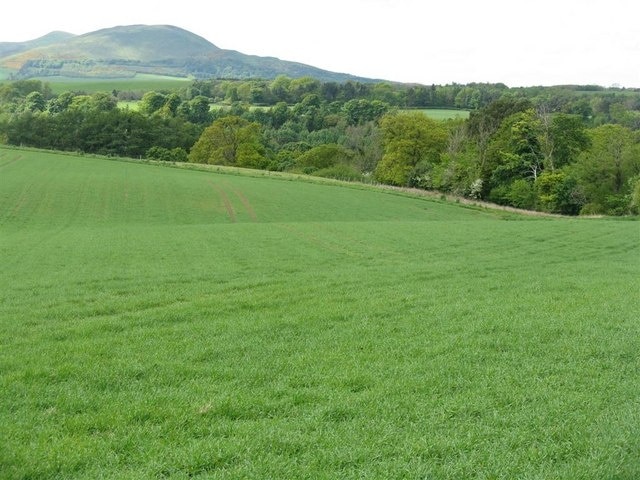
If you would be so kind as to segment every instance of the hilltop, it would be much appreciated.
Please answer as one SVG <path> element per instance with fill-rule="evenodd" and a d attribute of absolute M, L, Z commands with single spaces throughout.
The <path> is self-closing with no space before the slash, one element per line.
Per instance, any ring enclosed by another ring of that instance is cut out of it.
<path fill-rule="evenodd" d="M 286 75 L 293 78 L 308 76 L 324 81 L 369 80 L 342 73 L 331 72 L 308 65 L 281 60 L 277 58 L 248 55 L 237 51 L 222 49 L 202 37 L 181 28 L 169 25 L 129 25 L 103 29 L 78 36 L 62 32 L 54 32 L 35 40 L 17 43 L 5 42 L 0 44 L 0 67 L 10 70 L 17 79 L 58 76 L 80 78 L 126 78 L 141 73 L 179 77 L 208 78 L 274 78 L 279 75 Z"/>

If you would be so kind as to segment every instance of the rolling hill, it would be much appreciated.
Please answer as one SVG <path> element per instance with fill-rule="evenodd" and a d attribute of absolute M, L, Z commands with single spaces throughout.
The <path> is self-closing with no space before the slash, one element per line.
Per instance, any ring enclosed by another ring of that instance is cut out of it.
<path fill-rule="evenodd" d="M 0 43 L 0 67 L 13 71 L 13 78 L 22 79 L 35 77 L 122 78 L 132 77 L 139 73 L 198 78 L 274 78 L 279 75 L 286 75 L 292 78 L 310 76 L 323 81 L 370 80 L 346 74 L 331 72 L 300 63 L 286 61 L 271 57 L 262 57 L 244 54 L 237 51 L 222 49 L 205 39 L 186 30 L 170 25 L 130 25 L 104 29 L 77 36 L 61 32 L 55 32 L 32 41 L 17 43 Z"/>
<path fill-rule="evenodd" d="M 74 35 L 70 33 L 58 31 L 55 31 L 36 39 L 24 42 L 0 42 L 0 59 L 11 55 L 15 55 L 29 50 L 47 46 L 65 41 L 74 37 Z"/>

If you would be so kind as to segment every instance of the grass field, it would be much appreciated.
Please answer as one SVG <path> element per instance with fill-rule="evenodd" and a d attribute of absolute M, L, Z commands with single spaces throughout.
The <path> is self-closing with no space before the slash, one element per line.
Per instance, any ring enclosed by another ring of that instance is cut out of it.
<path fill-rule="evenodd" d="M 94 79 L 86 78 L 79 79 L 62 77 L 46 77 L 40 78 L 43 82 L 47 82 L 54 93 L 58 94 L 69 91 L 74 91 L 85 92 L 89 94 L 99 92 L 110 92 L 114 90 L 123 91 L 170 91 L 187 87 L 192 80 L 187 78 L 181 78 L 147 74 L 137 74 L 132 78 L 116 78 L 110 79 L 98 78 Z"/>
<path fill-rule="evenodd" d="M 465 119 L 469 118 L 470 113 L 468 110 L 452 109 L 424 108 L 426 109 L 408 109 L 404 111 L 411 112 L 421 112 L 430 118 L 436 120 L 461 119 Z"/>
<path fill-rule="evenodd" d="M 207 172 L 93 158 L 0 148 L 0 479 L 260 478 L 595 479 L 640 479 L 640 222 L 627 220 L 528 217 L 368 189 Z"/>
<path fill-rule="evenodd" d="M 139 111 L 139 109 L 140 101 L 134 100 L 136 101 L 118 101 L 118 108 L 128 110 L 135 111 Z"/>

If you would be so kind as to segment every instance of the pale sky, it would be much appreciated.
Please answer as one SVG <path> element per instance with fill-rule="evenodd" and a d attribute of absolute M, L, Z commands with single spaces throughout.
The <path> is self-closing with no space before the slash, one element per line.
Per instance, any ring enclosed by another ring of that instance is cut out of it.
<path fill-rule="evenodd" d="M 243 0 L 209 1 L 181 0 L 177 2 L 114 0 L 97 4 L 65 0 L 7 1 L 0 16 L 0 41 L 22 41 L 36 38 L 56 29 L 79 34 L 118 25 L 145 24 L 171 24 L 198 34 L 221 48 L 304 63 L 328 70 L 395 81 L 435 84 L 482 82 L 501 82 L 511 87 L 564 84 L 595 84 L 606 86 L 640 87 L 640 8 L 636 0 L 539 0 L 526 2 L 517 0 L 321 0 Z"/>

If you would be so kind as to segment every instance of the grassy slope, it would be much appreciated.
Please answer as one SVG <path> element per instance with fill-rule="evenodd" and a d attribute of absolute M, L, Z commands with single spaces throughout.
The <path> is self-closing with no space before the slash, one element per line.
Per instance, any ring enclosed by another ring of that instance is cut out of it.
<path fill-rule="evenodd" d="M 637 221 L 522 218 L 386 193 L 282 180 L 236 176 L 0 148 L 0 375 L 0 478 L 539 478 L 628 479 L 640 477 L 639 306 L 640 229 Z"/>

